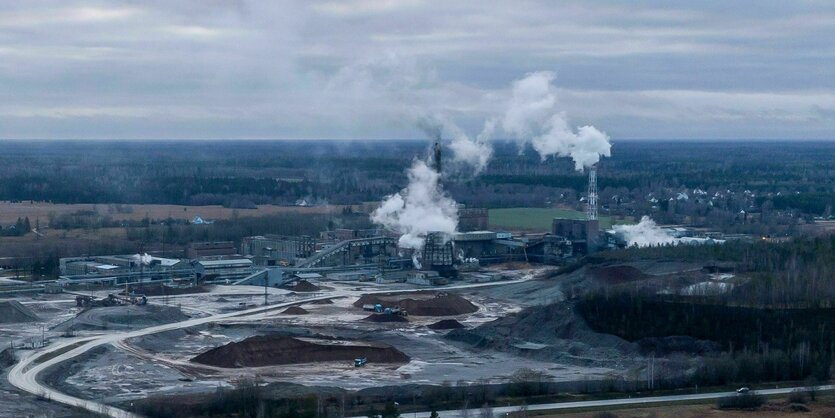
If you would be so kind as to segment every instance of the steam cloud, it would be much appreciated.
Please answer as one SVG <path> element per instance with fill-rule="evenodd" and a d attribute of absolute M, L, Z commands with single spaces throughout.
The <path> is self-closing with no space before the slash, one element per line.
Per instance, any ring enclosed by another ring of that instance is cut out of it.
<path fill-rule="evenodd" d="M 647 216 L 643 216 L 638 224 L 630 225 L 617 225 L 613 226 L 613 230 L 626 241 L 628 246 L 634 246 L 643 247 L 652 246 L 673 244 L 679 241 L 667 231 L 659 227 L 652 219 Z"/>
<path fill-rule="evenodd" d="M 409 185 L 401 191 L 386 197 L 379 208 L 374 211 L 371 216 L 371 221 L 400 234 L 399 247 L 413 249 L 419 251 L 423 248 L 426 235 L 431 232 L 441 232 L 451 236 L 457 229 L 458 219 L 456 202 L 442 192 L 439 183 L 440 175 L 422 160 L 415 160 L 408 172 Z"/>
<path fill-rule="evenodd" d="M 416 126 L 431 139 L 440 142 L 444 131 L 450 132 L 452 138 L 448 148 L 452 151 L 453 161 L 460 162 L 472 167 L 476 174 L 485 169 L 494 152 L 489 140 L 499 126 L 505 133 L 518 137 L 523 143 L 530 143 L 544 161 L 549 156 L 572 157 L 578 171 L 597 163 L 601 156 L 611 156 L 611 147 L 608 136 L 592 126 L 583 126 L 574 131 L 569 127 L 563 114 L 556 111 L 556 97 L 553 85 L 554 74 L 550 72 L 536 72 L 514 82 L 511 97 L 502 119 L 489 119 L 485 122 L 481 133 L 473 138 L 451 121 L 441 116 L 422 116 L 417 119 Z M 399 247 L 414 249 L 413 259 L 415 266 L 419 268 L 418 256 L 422 250 L 428 233 L 440 232 L 449 237 L 457 231 L 458 218 L 456 202 L 444 193 L 440 186 L 440 174 L 434 170 L 424 160 L 415 160 L 408 172 L 409 185 L 398 193 L 386 197 L 379 208 L 372 213 L 371 221 L 399 234 Z"/>
<path fill-rule="evenodd" d="M 529 74 L 524 78 L 513 83 L 513 94 L 502 121 L 502 128 L 506 133 L 516 136 L 524 143 L 529 142 L 544 161 L 550 156 L 571 157 L 575 163 L 575 169 L 580 171 L 599 162 L 601 156 L 611 157 L 611 145 L 606 134 L 592 126 L 581 126 L 574 132 L 569 126 L 564 114 L 556 111 L 556 100 L 555 87 L 551 84 L 555 77 L 553 72 L 542 71 Z"/>
<path fill-rule="evenodd" d="M 150 265 L 153 259 L 152 256 L 151 256 L 146 253 L 142 254 L 136 254 L 132 256 L 132 258 L 137 264 L 142 265 L 146 265 L 144 266 Z"/>
<path fill-rule="evenodd" d="M 485 169 L 493 153 L 492 146 L 487 142 L 495 129 L 495 123 L 492 119 L 487 121 L 481 133 L 473 139 L 454 123 L 438 116 L 423 116 L 417 120 L 417 127 L 426 134 L 429 138 L 441 142 L 443 130 L 449 131 L 453 137 L 449 146 L 454 161 L 463 163 L 472 168 L 476 175 Z"/>

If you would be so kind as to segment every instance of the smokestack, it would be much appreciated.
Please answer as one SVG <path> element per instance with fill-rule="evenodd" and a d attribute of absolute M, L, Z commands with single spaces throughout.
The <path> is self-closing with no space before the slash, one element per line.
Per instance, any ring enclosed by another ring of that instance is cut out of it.
<path fill-rule="evenodd" d="M 596 167 L 592 166 L 589 171 L 588 195 L 587 218 L 589 220 L 598 220 L 597 194 L 597 190 Z"/>
<path fill-rule="evenodd" d="M 441 164 L 441 149 L 440 140 L 436 139 L 433 146 L 433 153 L 432 166 L 433 170 L 440 174 L 441 174 L 442 165 Z"/>

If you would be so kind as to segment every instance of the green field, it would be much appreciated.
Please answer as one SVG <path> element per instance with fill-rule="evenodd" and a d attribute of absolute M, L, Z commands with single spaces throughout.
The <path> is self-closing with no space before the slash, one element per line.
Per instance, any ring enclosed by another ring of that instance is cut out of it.
<path fill-rule="evenodd" d="M 552 220 L 556 217 L 575 219 L 585 219 L 585 212 L 563 209 L 535 208 L 502 208 L 502 209 L 489 209 L 489 224 L 491 229 L 532 230 L 545 232 L 551 230 Z M 611 217 L 599 216 L 601 230 L 610 228 L 612 223 Z"/>

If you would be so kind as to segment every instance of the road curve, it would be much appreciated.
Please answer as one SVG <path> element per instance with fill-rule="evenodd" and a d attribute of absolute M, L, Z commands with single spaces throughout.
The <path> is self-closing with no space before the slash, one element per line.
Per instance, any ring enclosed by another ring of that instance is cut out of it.
<path fill-rule="evenodd" d="M 13 386 L 30 393 L 58 402 L 114 418 L 139 418 L 139 415 L 105 404 L 68 395 L 54 389 L 38 381 L 38 375 L 46 369 L 78 356 L 94 348 L 107 344 L 113 344 L 126 339 L 216 322 L 238 319 L 242 317 L 263 313 L 273 310 L 319 300 L 358 296 L 363 294 L 406 293 L 427 290 L 455 290 L 505 285 L 519 283 L 534 279 L 532 275 L 518 279 L 504 281 L 440 287 L 434 288 L 360 291 L 344 290 L 334 293 L 240 311 L 214 315 L 150 327 L 132 331 L 68 339 L 31 353 L 19 361 L 9 372 L 8 379 Z"/>

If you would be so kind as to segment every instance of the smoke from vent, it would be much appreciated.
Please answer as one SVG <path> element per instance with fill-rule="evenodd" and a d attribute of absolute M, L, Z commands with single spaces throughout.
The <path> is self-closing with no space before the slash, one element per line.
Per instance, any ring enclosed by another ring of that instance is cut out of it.
<path fill-rule="evenodd" d="M 524 143 L 530 143 L 544 161 L 550 156 L 561 157 L 571 157 L 575 163 L 575 169 L 580 171 L 599 162 L 601 156 L 611 157 L 611 145 L 606 134 L 592 126 L 584 126 L 577 128 L 576 132 L 569 126 L 564 113 L 556 111 L 556 98 L 555 87 L 551 84 L 555 77 L 553 72 L 542 71 L 529 74 L 524 78 L 513 83 L 512 97 L 502 120 L 502 127 L 505 132 L 518 138 Z"/>
<path fill-rule="evenodd" d="M 652 246 L 673 244 L 679 241 L 667 231 L 659 227 L 652 219 L 647 216 L 643 216 L 638 224 L 632 225 L 617 225 L 613 226 L 613 231 L 626 241 L 628 246 L 634 246 L 643 247 Z"/>
<path fill-rule="evenodd" d="M 379 208 L 372 213 L 371 220 L 375 223 L 400 234 L 399 243 L 400 248 L 409 248 L 418 251 L 422 249 L 425 242 L 426 235 L 431 232 L 441 232 L 449 236 L 455 233 L 458 224 L 457 205 L 455 201 L 443 193 L 439 185 L 440 175 L 423 160 L 415 160 L 408 172 L 409 185 L 401 191 L 386 197 Z"/>
<path fill-rule="evenodd" d="M 146 266 L 150 265 L 153 259 L 152 256 L 151 256 L 146 253 L 142 254 L 136 254 L 132 256 L 132 258 L 138 265 L 142 265 Z"/>

